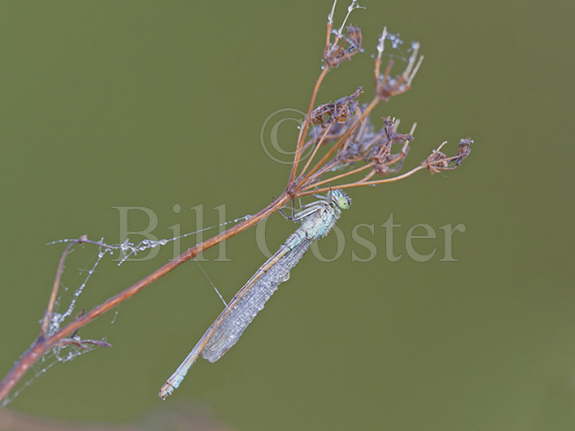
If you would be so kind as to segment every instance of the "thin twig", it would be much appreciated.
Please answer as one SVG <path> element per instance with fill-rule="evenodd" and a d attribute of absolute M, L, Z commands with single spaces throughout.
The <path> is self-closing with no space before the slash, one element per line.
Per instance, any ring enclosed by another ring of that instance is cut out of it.
<path fill-rule="evenodd" d="M 373 170 L 370 172 L 364 177 L 360 180 L 357 182 L 362 183 L 367 181 L 377 173 Z"/>
<path fill-rule="evenodd" d="M 328 51 L 331 45 L 331 35 L 333 28 L 333 20 L 337 4 L 337 0 L 334 0 L 330 14 L 329 12 L 326 28 L 326 36 L 324 52 L 325 53 Z"/>
<path fill-rule="evenodd" d="M 51 320 L 52 320 L 53 312 L 58 296 L 59 290 L 61 285 L 61 281 L 65 266 L 65 262 L 75 243 L 68 243 L 63 252 L 59 260 L 56 273 L 53 284 L 52 290 L 50 295 L 49 300 L 41 327 L 41 335 L 45 337 L 48 333 Z"/>
<path fill-rule="evenodd" d="M 77 337 L 71 338 L 65 338 L 59 341 L 58 344 L 61 347 L 72 345 L 83 349 L 89 346 L 104 347 L 113 347 L 110 343 L 101 340 L 81 339 Z"/>
<path fill-rule="evenodd" d="M 304 122 L 300 131 L 297 143 L 291 170 L 288 182 L 289 184 L 293 183 L 296 176 L 306 136 L 311 120 L 311 113 L 315 104 L 315 103 L 319 89 L 325 77 L 330 69 L 326 65 L 319 76 L 314 87 Z"/>
<path fill-rule="evenodd" d="M 315 146 L 305 165 L 300 174 L 301 175 L 305 174 L 316 154 L 326 137 L 328 132 L 329 132 L 330 126 L 327 126 L 324 132 Z"/>
<path fill-rule="evenodd" d="M 346 177 L 363 171 L 373 167 L 373 164 L 370 163 L 360 167 L 329 178 L 314 183 L 304 188 L 305 191 L 313 187 L 314 188 Z"/>
<path fill-rule="evenodd" d="M 35 362 L 61 340 L 69 336 L 99 317 L 135 295 L 144 288 L 167 274 L 182 264 L 192 259 L 202 252 L 235 235 L 254 225 L 278 210 L 290 200 L 290 196 L 285 192 L 270 204 L 252 217 L 209 239 L 187 250 L 177 258 L 167 263 L 146 277 L 107 300 L 68 324 L 54 334 L 47 337 L 39 337 L 25 353 L 20 358 L 0 383 L 0 400 L 4 400 L 13 388 Z"/>
<path fill-rule="evenodd" d="M 358 182 L 350 183 L 346 184 L 327 187 L 302 192 L 297 195 L 299 197 L 315 194 L 327 192 L 334 189 L 344 189 L 374 185 L 394 182 L 402 180 L 412 175 L 421 170 L 427 168 L 421 165 L 401 175 L 397 176 L 374 181 Z"/>

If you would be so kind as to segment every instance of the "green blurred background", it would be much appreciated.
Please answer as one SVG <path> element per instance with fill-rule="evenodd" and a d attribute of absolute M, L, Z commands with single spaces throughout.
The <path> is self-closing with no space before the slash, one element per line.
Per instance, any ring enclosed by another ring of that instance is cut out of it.
<path fill-rule="evenodd" d="M 351 22 L 363 28 L 367 53 L 372 53 L 383 24 L 407 40 L 420 40 L 426 59 L 412 91 L 383 106 L 377 113 L 401 116 L 403 124 L 419 123 L 408 166 L 413 166 L 443 139 L 476 138 L 473 155 L 459 171 L 431 176 L 425 173 L 400 183 L 352 192 L 353 208 L 339 223 L 349 243 L 337 262 L 323 263 L 309 255 L 234 349 L 216 365 L 200 361 L 171 401 L 160 402 L 156 391 L 222 307 L 197 265 L 187 264 L 122 306 L 114 324 L 110 314 L 81 332 L 84 337 L 106 337 L 114 345 L 52 369 L 24 391 L 9 408 L 33 416 L 79 423 L 137 424 L 150 413 L 178 405 L 186 411 L 200 407 L 231 429 L 254 430 L 572 430 L 575 426 L 575 299 L 572 280 L 572 175 L 572 36 L 573 2 L 508 1 L 504 2 L 363 0 L 368 10 L 355 12 Z M 260 129 L 267 116 L 283 108 L 304 109 L 319 67 L 329 1 L 112 1 L 3 1 L 0 8 L 0 38 L 2 42 L 0 191 L 2 198 L 0 297 L 0 373 L 4 374 L 36 335 L 60 251 L 46 242 L 84 234 L 118 242 L 118 206 L 148 206 L 158 215 L 157 237 L 171 236 L 170 226 L 180 224 L 183 232 L 194 230 L 198 222 L 190 208 L 203 204 L 204 225 L 218 224 L 217 206 L 225 205 L 228 219 L 255 212 L 281 191 L 289 168 L 269 159 L 260 146 Z M 202 266 L 228 298 L 264 260 L 251 230 L 227 243 L 227 261 L 217 261 L 218 250 L 209 251 Z M 150 272 L 171 257 L 172 249 L 164 249 L 156 259 L 116 267 L 111 261 L 99 268 L 80 305 L 91 307 Z M 467 231 L 454 237 L 455 262 L 442 262 L 442 240 L 415 241 L 419 251 L 440 250 L 428 263 L 413 262 L 404 253 L 406 229 L 419 222 L 432 226 L 464 223 Z M 331 73 L 319 100 L 325 102 L 348 94 L 360 84 L 372 90 L 371 60 L 367 54 Z M 368 262 L 352 262 L 351 252 L 364 257 L 367 251 L 350 240 L 353 228 L 360 223 L 374 225 L 379 255 Z M 94 249 L 85 248 L 74 254 L 65 279 L 71 288 L 92 261 Z M 395 248 L 405 256 L 398 263 L 386 260 L 384 223 L 392 212 L 398 228 Z M 277 246 L 293 226 L 276 216 L 268 223 L 270 247 Z M 334 238 L 327 238 L 321 246 L 327 256 Z M 134 230 L 146 223 L 135 217 Z M 173 429 L 158 423 L 150 429 Z"/>

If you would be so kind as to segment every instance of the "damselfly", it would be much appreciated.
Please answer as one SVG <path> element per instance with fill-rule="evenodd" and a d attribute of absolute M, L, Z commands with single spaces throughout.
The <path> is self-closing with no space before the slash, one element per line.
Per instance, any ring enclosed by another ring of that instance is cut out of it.
<path fill-rule="evenodd" d="M 342 210 L 350 208 L 351 200 L 342 190 L 332 190 L 325 196 L 318 196 L 318 200 L 306 205 L 292 217 L 292 220 L 299 222 L 300 226 L 256 272 L 237 293 L 203 335 L 179 367 L 167 380 L 160 390 L 159 396 L 164 399 L 177 389 L 185 377 L 189 369 L 200 355 L 209 361 L 214 362 L 221 358 L 237 341 L 280 284 L 288 280 L 291 269 L 297 264 L 314 241 L 328 234 L 335 224 Z"/>

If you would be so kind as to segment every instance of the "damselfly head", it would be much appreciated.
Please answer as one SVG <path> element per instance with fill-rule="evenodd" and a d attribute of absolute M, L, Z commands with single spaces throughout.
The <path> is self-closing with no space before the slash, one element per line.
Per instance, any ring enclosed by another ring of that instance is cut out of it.
<path fill-rule="evenodd" d="M 331 201 L 340 209 L 349 209 L 351 205 L 351 199 L 347 194 L 342 191 L 338 189 L 337 189 L 330 191 L 331 197 Z"/>

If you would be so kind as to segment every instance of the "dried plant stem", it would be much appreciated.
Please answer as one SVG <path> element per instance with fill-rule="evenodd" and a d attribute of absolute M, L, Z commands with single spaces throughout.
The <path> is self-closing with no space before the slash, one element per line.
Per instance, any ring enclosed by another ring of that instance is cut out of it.
<path fill-rule="evenodd" d="M 288 183 L 292 184 L 296 176 L 304 145 L 306 136 L 309 129 L 309 126 L 311 121 L 310 116 L 316 101 L 318 92 L 325 77 L 329 71 L 329 69 L 326 65 L 322 70 L 314 86 L 308 107 L 306 116 L 303 123 L 298 139 L 293 162 Z"/>
<path fill-rule="evenodd" d="M 372 171 L 368 173 L 365 177 L 358 181 L 361 183 L 365 182 L 372 178 L 376 173 L 376 172 L 372 170 Z"/>
<path fill-rule="evenodd" d="M 373 164 L 367 164 L 360 167 L 343 173 L 326 179 L 318 182 L 314 182 L 312 186 L 305 187 L 304 190 L 306 190 L 311 187 L 316 188 L 319 186 L 350 176 L 366 170 L 372 168 L 373 168 Z"/>
<path fill-rule="evenodd" d="M 302 171 L 302 174 L 306 172 L 314 158 L 317 153 L 317 152 L 323 143 L 329 131 L 329 127 L 326 127 L 325 130 L 319 140 L 316 144 Z"/>
<path fill-rule="evenodd" d="M 416 173 L 417 172 L 426 168 L 426 166 L 420 165 L 405 173 L 394 177 L 385 178 L 380 180 L 370 181 L 360 181 L 352 183 L 345 184 L 304 191 L 298 194 L 298 197 L 308 196 L 309 195 L 327 192 L 334 189 L 345 189 L 359 187 L 371 186 L 381 184 L 394 182 L 402 180 Z"/>
<path fill-rule="evenodd" d="M 333 28 L 333 20 L 335 12 L 335 9 L 337 5 L 337 0 L 334 0 L 331 11 L 328 16 L 328 18 L 326 28 L 326 33 L 325 44 L 324 53 L 328 51 L 330 47 L 331 43 L 331 35 Z"/>
<path fill-rule="evenodd" d="M 97 318 L 132 297 L 144 288 L 202 252 L 233 236 L 247 229 L 278 210 L 290 200 L 290 196 L 284 192 L 270 204 L 261 210 L 254 216 L 207 240 L 187 250 L 174 260 L 167 263 L 146 277 L 107 300 L 68 324 L 51 336 L 41 335 L 20 358 L 0 383 L 0 401 L 5 399 L 14 387 L 33 364 L 56 344 L 63 339 L 71 335 Z"/>
<path fill-rule="evenodd" d="M 70 242 L 65 248 L 61 256 L 58 264 L 56 273 L 52 289 L 49 300 L 41 327 L 41 333 L 44 337 L 47 335 L 50 323 L 53 315 L 53 311 L 56 303 L 61 284 L 61 281 L 65 266 L 65 262 L 74 244 Z"/>

